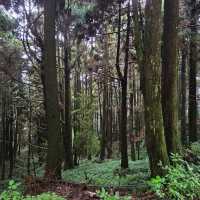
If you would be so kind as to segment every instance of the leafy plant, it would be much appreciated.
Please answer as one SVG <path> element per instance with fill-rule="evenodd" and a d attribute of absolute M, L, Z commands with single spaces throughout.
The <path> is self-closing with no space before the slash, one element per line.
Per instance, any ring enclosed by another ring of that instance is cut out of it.
<path fill-rule="evenodd" d="M 191 144 L 191 149 L 193 153 L 197 156 L 200 156 L 200 141 L 198 141 Z"/>
<path fill-rule="evenodd" d="M 199 197 L 200 195 L 200 174 L 194 170 L 194 168 L 185 161 L 178 155 L 173 153 L 172 158 L 172 165 L 167 167 L 165 167 L 167 174 L 162 178 L 158 176 L 156 177 L 151 179 L 148 183 L 151 188 L 160 198 L 165 199 L 188 200 L 192 200 Z"/>
<path fill-rule="evenodd" d="M 19 200 L 23 199 L 22 196 L 21 192 L 19 191 L 18 186 L 21 184 L 14 182 L 16 181 L 13 180 L 9 181 L 8 185 L 8 189 L 7 190 L 2 192 L 0 196 L 0 199 L 5 200 Z"/>
<path fill-rule="evenodd" d="M 110 195 L 103 187 L 100 192 L 99 190 L 97 193 L 97 195 L 103 200 L 129 200 L 132 198 L 130 197 L 120 197 L 120 196 L 116 194 L 114 195 Z"/>
<path fill-rule="evenodd" d="M 10 180 L 8 185 L 8 189 L 1 193 L 0 195 L 0 199 L 3 200 L 64 200 L 64 198 L 58 196 L 54 193 L 49 193 L 51 192 L 41 194 L 36 196 L 28 196 L 24 197 L 19 189 L 19 187 L 20 183 L 16 183 L 14 180 Z"/>
<path fill-rule="evenodd" d="M 121 176 L 121 177 L 117 174 L 116 173 L 116 169 L 120 169 L 120 160 L 108 160 L 105 162 L 100 163 L 98 162 L 93 161 L 83 160 L 78 167 L 73 169 L 67 170 L 63 172 L 63 178 L 64 180 L 69 182 L 84 183 L 88 183 L 88 182 L 93 185 L 97 185 L 101 187 L 105 187 L 110 186 L 114 187 L 123 186 L 130 187 L 135 191 L 142 191 L 146 189 L 147 187 L 146 180 L 148 179 L 149 175 L 149 170 L 148 160 L 146 160 L 130 161 L 129 164 L 130 172 L 127 173 L 126 176 Z"/>

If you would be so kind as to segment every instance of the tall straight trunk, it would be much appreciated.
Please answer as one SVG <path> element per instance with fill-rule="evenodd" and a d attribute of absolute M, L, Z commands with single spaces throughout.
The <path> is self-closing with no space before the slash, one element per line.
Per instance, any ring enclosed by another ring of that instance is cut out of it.
<path fill-rule="evenodd" d="M 121 81 L 121 89 L 122 93 L 121 106 L 121 117 L 120 124 L 121 122 L 120 129 L 121 127 L 120 133 L 121 151 L 121 167 L 124 168 L 128 168 L 128 160 L 127 143 L 127 80 L 123 79 L 123 81 Z"/>
<path fill-rule="evenodd" d="M 67 46 L 65 49 L 65 60 L 64 58 L 65 66 L 65 129 L 63 137 L 64 146 L 65 156 L 64 154 L 65 164 L 65 169 L 69 169 L 73 168 L 73 152 L 72 137 L 72 133 L 71 114 L 71 93 L 70 74 L 70 70 L 69 51 L 69 47 L 67 44 Z"/>
<path fill-rule="evenodd" d="M 30 175 L 31 173 L 31 136 L 32 132 L 31 134 L 32 130 L 32 106 L 30 101 L 29 108 L 29 123 L 28 138 L 28 148 L 27 163 L 27 174 Z"/>
<path fill-rule="evenodd" d="M 161 101 L 161 44 L 161 15 L 161 0 L 147 0 L 145 10 L 145 31 L 144 62 L 145 66 L 144 71 L 144 96 L 145 118 L 145 137 L 150 164 L 151 174 L 152 176 L 161 175 L 163 174 L 163 168 L 159 165 L 160 160 L 165 167 L 169 162 L 164 134 L 163 119 Z"/>
<path fill-rule="evenodd" d="M 52 178 L 61 178 L 61 172 L 62 152 L 62 148 L 60 128 L 60 122 L 58 98 L 58 85 L 57 81 L 56 58 L 56 50 L 55 29 L 56 7 L 56 0 L 50 1 L 45 1 L 44 10 L 44 41 L 45 57 L 44 61 L 45 83 L 45 87 L 46 93 L 45 91 L 46 111 L 47 122 L 48 138 L 48 143 L 47 160 L 45 172 L 45 176 Z"/>
<path fill-rule="evenodd" d="M 81 104 L 80 100 L 81 96 L 81 82 L 80 78 L 81 76 L 80 72 L 81 68 L 81 57 L 79 47 L 80 49 L 80 43 L 81 42 L 77 41 L 77 51 L 78 56 L 77 61 L 77 65 L 75 70 L 74 87 L 74 110 L 76 110 L 80 109 L 80 104 Z M 80 134 L 81 129 L 80 128 L 80 114 L 76 113 L 74 115 L 74 137 L 76 140 L 77 135 Z M 74 148 L 74 165 L 77 166 L 79 164 L 78 159 L 78 155 L 77 148 L 74 144 L 73 150 Z"/>
<path fill-rule="evenodd" d="M 131 68 L 130 67 L 129 74 L 130 78 L 131 76 L 129 83 L 130 83 L 129 86 L 130 93 L 129 100 L 129 134 L 135 134 L 134 131 L 133 120 L 134 122 L 134 103 L 135 103 L 134 99 L 134 95 L 136 91 L 135 90 L 135 67 Z M 130 143 L 131 147 L 131 160 L 134 161 L 135 161 L 136 157 L 135 150 L 135 145 L 134 143 Z"/>
<path fill-rule="evenodd" d="M 19 125 L 19 121 L 18 117 L 19 119 L 18 113 L 18 109 L 15 105 L 15 124 L 14 139 L 14 148 L 13 146 L 14 150 L 14 154 L 13 152 L 14 156 L 14 167 L 15 167 L 17 156 L 18 141 L 18 137 Z"/>
<path fill-rule="evenodd" d="M 197 3 L 196 0 L 191 0 L 190 3 L 190 11 L 191 9 L 190 18 L 190 25 L 191 29 L 190 38 L 190 45 L 189 64 L 189 108 L 188 112 L 189 118 L 189 138 L 190 142 L 194 142 L 197 141 L 198 137 L 197 136 L 197 92 L 196 88 L 197 82 L 196 83 L 197 69 L 197 57 L 198 53 L 197 48 L 197 33 L 198 35 L 197 28 L 197 11 L 196 7 Z"/>
<path fill-rule="evenodd" d="M 127 18 L 127 29 L 125 47 L 125 53 L 124 66 L 124 70 L 123 75 L 120 75 L 121 87 L 121 112 L 120 129 L 121 127 L 120 133 L 121 151 L 121 168 L 125 168 L 124 169 L 128 168 L 128 153 L 127 146 L 128 148 L 127 141 L 127 85 L 128 72 L 129 60 L 129 45 L 130 27 L 130 1 L 128 5 Z"/>
<path fill-rule="evenodd" d="M 102 116 L 101 133 L 101 147 L 100 156 L 100 160 L 104 160 L 105 159 L 106 151 L 106 143 L 107 129 L 106 125 L 107 123 L 107 119 L 108 121 L 107 116 L 107 82 L 108 81 L 104 80 L 103 85 L 103 99 L 102 110 L 103 108 L 102 112 Z"/>
<path fill-rule="evenodd" d="M 181 51 L 182 56 L 181 57 L 181 138 L 182 144 L 187 145 L 188 141 L 187 140 L 186 123 L 186 69 L 187 53 L 187 48 L 185 44 L 182 45 L 184 45 Z"/>
<path fill-rule="evenodd" d="M 10 105 L 10 110 L 9 125 L 9 136 L 10 134 L 9 141 L 9 160 L 10 164 L 9 169 L 9 178 L 12 178 L 13 174 L 14 164 L 14 147 L 13 149 L 14 135 L 13 126 L 14 118 L 13 105 Z M 12 104 L 12 100 L 10 103 Z"/>
<path fill-rule="evenodd" d="M 112 106 L 113 102 L 112 99 L 113 99 L 112 82 L 110 81 L 108 88 L 108 107 L 107 111 L 108 115 L 107 126 L 107 157 L 109 160 L 112 156 L 112 145 L 113 133 L 113 129 L 111 128 L 113 128 L 112 124 L 113 126 L 113 117 L 112 115 L 113 111 Z"/>
<path fill-rule="evenodd" d="M 136 51 L 136 57 L 139 68 L 140 74 L 140 88 L 142 91 L 143 93 L 144 87 L 144 73 L 143 75 L 144 67 L 143 61 L 144 51 L 144 41 L 143 24 L 143 17 L 141 17 L 141 4 L 140 0 L 132 0 L 133 15 L 134 29 L 134 43 Z"/>
<path fill-rule="evenodd" d="M 6 102 L 5 93 L 3 90 L 2 95 L 2 152 L 1 150 L 2 155 L 1 172 L 1 179 L 3 180 L 5 179 L 6 165 Z"/>
<path fill-rule="evenodd" d="M 178 52 L 177 46 L 178 34 L 178 28 L 179 6 L 179 0 L 169 0 L 164 2 L 164 21 L 163 44 L 162 67 L 162 107 L 163 111 L 164 129 L 168 154 L 169 155 L 172 153 L 178 153 L 180 150 L 180 137 L 178 125 L 178 88 L 177 84 L 178 80 L 178 68 L 177 70 L 178 65 L 177 60 L 178 60 L 177 56 Z"/>
<path fill-rule="evenodd" d="M 128 70 L 129 62 L 128 64 L 129 56 L 129 46 L 130 26 L 130 2 L 129 0 L 127 15 L 127 29 L 125 47 L 125 52 L 124 67 L 123 74 L 121 71 L 119 61 L 120 63 L 120 55 L 121 31 L 121 0 L 118 1 L 119 6 L 118 25 L 118 32 L 117 47 L 116 64 L 116 68 L 118 75 L 120 84 L 121 96 L 121 101 L 120 120 L 119 124 L 120 124 L 120 143 L 121 163 L 121 168 L 125 169 L 128 168 L 128 159 L 127 140 L 127 78 Z"/>

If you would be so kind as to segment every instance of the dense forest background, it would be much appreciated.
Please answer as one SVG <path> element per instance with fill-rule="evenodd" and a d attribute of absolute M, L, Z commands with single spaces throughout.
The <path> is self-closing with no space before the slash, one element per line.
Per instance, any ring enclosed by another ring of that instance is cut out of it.
<path fill-rule="evenodd" d="M 200 4 L 198 0 L 99 0 L 54 0 L 50 1 L 36 0 L 0 0 L 0 182 L 4 184 L 7 179 L 16 179 L 30 181 L 39 176 L 53 180 L 63 179 L 67 181 L 84 182 L 91 184 L 104 186 L 107 180 L 109 186 L 116 175 L 119 179 L 115 185 L 123 185 L 123 178 L 129 176 L 130 180 L 125 180 L 124 185 L 145 181 L 151 177 L 162 176 L 166 174 L 166 170 L 163 166 L 169 166 L 178 155 L 183 156 L 183 160 L 200 162 L 200 147 L 198 141 L 200 137 L 199 99 L 200 95 L 199 56 Z M 92 171 L 99 168 L 103 170 L 94 178 Z M 98 175 L 106 173 L 101 180 Z M 111 178 L 106 174 L 110 170 Z M 195 155 L 199 147 L 199 155 Z M 133 180 L 138 173 L 139 177 Z"/>

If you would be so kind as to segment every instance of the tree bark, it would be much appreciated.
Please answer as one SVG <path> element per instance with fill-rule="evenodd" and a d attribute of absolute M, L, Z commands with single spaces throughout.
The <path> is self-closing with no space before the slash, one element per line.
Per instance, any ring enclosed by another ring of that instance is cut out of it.
<path fill-rule="evenodd" d="M 181 140 L 183 145 L 187 145 L 188 143 L 186 128 L 186 70 L 187 54 L 187 48 L 185 44 L 184 43 L 181 51 L 182 57 L 181 56 L 182 61 L 181 62 Z"/>
<path fill-rule="evenodd" d="M 128 3 L 127 18 L 127 28 L 126 33 L 125 50 L 124 67 L 123 74 L 121 71 L 119 63 L 120 59 L 120 51 L 121 33 L 120 35 L 121 29 L 121 0 L 119 0 L 119 9 L 118 28 L 118 34 L 117 47 L 116 64 L 116 68 L 118 75 L 120 83 L 121 95 L 121 99 L 120 128 L 120 142 L 121 162 L 121 168 L 125 169 L 128 168 L 128 159 L 127 140 L 127 78 L 129 62 L 129 45 L 130 27 L 130 22 L 131 24 L 130 15 L 130 2 Z"/>
<path fill-rule="evenodd" d="M 60 127 L 60 122 L 58 98 L 58 86 L 57 82 L 56 59 L 56 50 L 55 29 L 56 7 L 56 0 L 50 1 L 45 1 L 44 10 L 44 41 L 45 57 L 44 61 L 45 81 L 45 86 L 46 94 L 45 92 L 46 110 L 47 121 L 48 139 L 48 143 L 47 160 L 45 172 L 45 176 L 52 178 L 61 178 L 61 173 L 62 151 Z"/>
<path fill-rule="evenodd" d="M 190 5 L 191 3 L 190 12 L 190 25 L 191 29 L 190 38 L 190 45 L 189 64 L 189 108 L 188 112 L 189 122 L 189 138 L 190 142 L 194 142 L 198 140 L 197 133 L 197 93 L 196 89 L 197 81 L 196 83 L 197 69 L 197 54 L 198 56 L 197 47 L 197 18 L 196 4 L 197 4 L 196 0 L 191 0 Z"/>
<path fill-rule="evenodd" d="M 69 169 L 73 168 L 73 151 L 72 138 L 72 134 L 71 115 L 71 89 L 70 78 L 70 74 L 69 49 L 68 44 L 65 50 L 65 60 L 64 58 L 65 66 L 65 129 L 63 138 L 65 154 L 64 156 L 65 158 L 65 169 Z"/>
<path fill-rule="evenodd" d="M 164 166 L 168 164 L 169 162 L 164 134 L 163 119 L 161 101 L 161 54 L 160 56 L 161 48 L 161 18 L 161 0 L 147 0 L 145 10 L 145 31 L 144 62 L 145 66 L 144 71 L 144 95 L 145 117 L 145 137 L 150 164 L 151 174 L 152 176 L 161 175 L 163 174 L 163 168 L 159 164 L 161 161 Z"/>
<path fill-rule="evenodd" d="M 178 51 L 177 47 L 178 33 L 178 28 L 179 6 L 179 0 L 169 0 L 164 2 L 164 28 L 163 39 L 162 70 L 162 105 L 163 113 L 164 129 L 168 153 L 169 157 L 171 153 L 178 153 L 180 150 L 180 137 L 178 125 L 178 88 L 177 84 L 178 80 L 178 66 L 177 59 L 178 61 L 177 55 Z"/>

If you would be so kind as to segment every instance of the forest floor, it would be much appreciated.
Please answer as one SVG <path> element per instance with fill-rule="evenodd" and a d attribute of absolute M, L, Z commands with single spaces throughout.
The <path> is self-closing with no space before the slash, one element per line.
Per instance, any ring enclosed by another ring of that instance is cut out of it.
<path fill-rule="evenodd" d="M 104 199 L 99 197 L 100 187 L 96 186 L 89 186 L 86 184 L 75 184 L 63 182 L 47 182 L 43 180 L 40 180 L 31 185 L 27 190 L 26 193 L 30 195 L 34 195 L 46 192 L 53 192 L 60 196 L 64 197 L 67 200 L 97 200 Z M 109 194 L 114 196 L 114 194 L 118 196 L 120 200 L 155 200 L 157 199 L 152 192 L 144 192 L 139 194 L 135 192 L 131 192 L 125 188 L 109 188 L 111 189 L 107 190 Z M 112 197 L 105 199 L 113 199 Z"/>
<path fill-rule="evenodd" d="M 140 190 L 141 191 L 146 189 L 147 185 L 146 186 L 146 181 L 149 177 L 149 170 L 148 161 L 147 159 L 145 160 L 129 161 L 129 169 L 125 170 L 121 170 L 120 167 L 120 160 L 107 160 L 103 162 L 91 161 L 82 161 L 79 166 L 74 168 L 74 169 L 64 171 L 63 174 L 63 180 L 74 183 L 84 183 L 88 185 L 93 185 L 98 186 L 104 188 L 110 187 L 121 188 L 125 188 L 132 191 Z"/>
<path fill-rule="evenodd" d="M 37 193 L 40 192 L 52 191 L 64 197 L 69 200 L 73 200 L 100 199 L 97 194 L 97 191 L 101 191 L 103 187 L 111 194 L 117 194 L 120 196 L 128 196 L 134 200 L 140 199 L 141 200 L 150 200 L 156 199 L 154 195 L 148 191 L 148 187 L 146 182 L 149 177 L 149 171 L 148 160 L 129 161 L 129 169 L 124 171 L 120 171 L 120 160 L 107 160 L 101 163 L 94 161 L 82 161 L 79 166 L 73 169 L 64 171 L 62 176 L 64 181 L 55 183 L 46 183 L 40 182 L 36 189 Z M 29 193 L 34 192 L 34 188 L 29 188 Z"/>
<path fill-rule="evenodd" d="M 80 162 L 80 165 L 72 169 L 67 170 L 63 171 L 62 178 L 62 182 L 45 180 L 43 178 L 44 167 L 37 168 L 36 173 L 38 178 L 34 179 L 28 179 L 24 181 L 19 179 L 19 182 L 22 182 L 26 189 L 26 194 L 35 195 L 46 192 L 54 192 L 68 200 L 96 200 L 100 199 L 97 191 L 107 190 L 110 195 L 116 194 L 121 197 L 126 196 L 133 200 L 152 200 L 156 199 L 154 195 L 150 192 L 148 192 L 147 180 L 149 179 L 149 167 L 147 158 L 142 160 L 132 161 L 129 162 L 129 169 L 122 171 L 120 168 L 120 160 L 107 160 L 104 162 L 100 162 L 96 160 L 91 161 L 85 160 Z M 127 198 L 119 198 L 119 200 L 127 200 Z"/>

